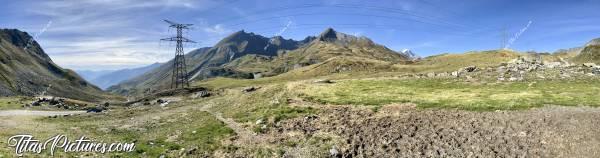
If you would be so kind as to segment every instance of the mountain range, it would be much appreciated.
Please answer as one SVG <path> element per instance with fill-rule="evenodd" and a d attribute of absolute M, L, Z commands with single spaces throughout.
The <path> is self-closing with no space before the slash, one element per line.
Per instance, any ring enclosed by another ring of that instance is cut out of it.
<path fill-rule="evenodd" d="M 377 69 L 392 71 L 389 65 L 415 63 L 420 58 L 410 50 L 394 51 L 384 46 L 375 43 L 368 38 L 355 36 L 338 32 L 331 28 L 328 28 L 316 36 L 309 36 L 299 41 L 284 38 L 277 36 L 269 38 L 252 33 L 248 33 L 242 30 L 229 35 L 212 47 L 207 47 L 194 50 L 186 55 L 187 68 L 190 76 L 190 80 L 201 80 L 216 77 L 228 77 L 249 79 L 279 75 L 293 70 L 309 66 L 315 66 L 307 70 L 303 70 L 303 75 L 325 75 L 329 73 L 336 73 L 342 71 L 377 71 Z M 148 92 L 155 92 L 159 90 L 169 88 L 172 60 L 165 64 L 155 69 L 136 77 L 124 81 L 117 85 L 109 87 L 107 91 L 119 94 L 138 94 Z M 600 50 L 598 45 L 600 39 L 594 39 L 583 47 L 566 50 L 549 55 L 549 59 L 561 60 L 564 58 L 576 63 L 591 62 L 600 62 Z M 507 54 L 506 50 L 499 54 Z"/>
<path fill-rule="evenodd" d="M 395 63 L 407 62 L 408 56 L 395 52 L 384 46 L 377 44 L 365 37 L 358 37 L 338 32 L 330 27 L 317 36 L 311 36 L 299 41 L 284 38 L 277 36 L 269 38 L 252 33 L 248 33 L 242 30 L 228 36 L 213 46 L 194 50 L 185 55 L 187 66 L 191 80 L 200 80 L 219 76 L 241 78 L 255 78 L 259 76 L 272 76 L 287 72 L 291 70 L 331 60 L 364 59 Z M 114 93 L 123 94 L 135 94 L 167 88 L 169 86 L 173 60 L 153 70 L 109 88 L 107 90 Z"/>
<path fill-rule="evenodd" d="M 415 60 L 416 56 L 411 50 L 394 51 L 365 37 L 359 37 L 338 32 L 331 28 L 328 28 L 316 36 L 309 36 L 301 40 L 286 39 L 280 36 L 266 37 L 241 30 L 226 37 L 213 46 L 193 50 L 185 55 L 188 73 L 192 82 L 217 77 L 224 77 L 252 79 L 279 75 L 290 72 L 304 76 L 321 76 L 335 73 L 355 71 L 365 72 L 386 71 L 397 71 L 399 65 L 413 64 L 417 65 L 441 63 L 454 63 L 458 65 L 470 56 L 491 56 L 498 55 L 502 57 L 513 58 L 519 54 L 503 51 L 492 53 L 467 53 L 463 55 L 439 55 L 425 58 L 421 61 Z M 163 64 L 156 63 L 145 67 L 109 72 L 96 73 L 82 72 L 84 79 L 72 70 L 64 69 L 56 65 L 31 36 L 24 32 L 13 29 L 1 29 L 0 34 L 0 95 L 4 96 L 25 95 L 37 95 L 46 94 L 86 100 L 98 100 L 108 95 L 99 88 L 112 93 L 124 95 L 140 95 L 146 93 L 151 93 L 170 88 L 173 60 L 169 61 Z M 584 46 L 557 52 L 546 56 L 553 60 L 565 59 L 575 63 L 585 63 L 589 62 L 600 63 L 600 39 L 594 39 Z"/>

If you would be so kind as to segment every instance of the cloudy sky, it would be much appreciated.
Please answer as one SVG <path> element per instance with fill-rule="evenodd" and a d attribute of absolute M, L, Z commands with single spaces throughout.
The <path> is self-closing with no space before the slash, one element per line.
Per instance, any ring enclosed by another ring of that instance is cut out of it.
<path fill-rule="evenodd" d="M 522 51 L 532 50 L 553 52 L 557 49 L 580 46 L 592 39 L 600 36 L 600 0 L 548 0 L 544 1 L 524 0 L 393 0 L 386 1 L 330 0 L 299 1 L 295 0 L 61 0 L 1 0 L 0 11 L 0 27 L 21 29 L 33 35 L 55 62 L 64 67 L 79 70 L 105 70 L 135 67 L 169 60 L 174 54 L 173 44 L 158 39 L 170 36 L 174 33 L 162 19 L 169 19 L 177 22 L 194 24 L 194 29 L 185 33 L 188 37 L 200 43 L 187 46 L 186 50 L 213 45 L 220 39 L 235 31 L 244 30 L 267 36 L 281 35 L 285 38 L 300 39 L 310 35 L 316 35 L 328 27 L 332 27 L 339 31 L 360 36 L 366 36 L 394 50 L 410 49 L 421 56 L 427 56 L 442 53 L 458 53 L 475 50 L 489 50 L 507 46 L 502 44 L 504 37 L 510 42 L 509 48 Z"/>

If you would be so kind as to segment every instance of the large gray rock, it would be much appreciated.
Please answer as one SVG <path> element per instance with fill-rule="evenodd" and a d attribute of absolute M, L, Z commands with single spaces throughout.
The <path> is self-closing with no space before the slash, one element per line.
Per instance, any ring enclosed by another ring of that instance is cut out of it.
<path fill-rule="evenodd" d="M 592 73 L 595 75 L 600 75 L 600 67 L 596 66 L 598 67 L 595 67 L 592 69 Z"/>

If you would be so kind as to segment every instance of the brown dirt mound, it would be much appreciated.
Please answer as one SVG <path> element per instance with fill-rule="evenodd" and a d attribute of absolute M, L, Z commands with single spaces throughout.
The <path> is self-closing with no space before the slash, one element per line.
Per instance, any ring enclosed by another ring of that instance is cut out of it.
<path fill-rule="evenodd" d="M 538 109 L 519 111 L 477 112 L 453 110 L 420 110 L 401 105 L 384 107 L 377 112 L 372 112 L 368 110 L 359 110 L 347 107 L 326 108 L 316 119 L 308 120 L 301 118 L 285 121 L 277 131 L 303 133 L 307 138 L 316 133 L 329 133 L 339 136 L 342 140 L 335 145 L 340 154 L 336 156 L 351 157 L 574 157 L 598 157 L 600 152 L 595 149 L 600 148 L 600 110 L 595 108 L 575 107 L 546 107 Z"/>

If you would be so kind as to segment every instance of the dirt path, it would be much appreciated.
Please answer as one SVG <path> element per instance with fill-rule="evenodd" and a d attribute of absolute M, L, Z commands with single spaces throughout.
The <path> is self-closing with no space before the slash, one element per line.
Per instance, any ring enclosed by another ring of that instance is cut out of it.
<path fill-rule="evenodd" d="M 62 115 L 79 114 L 86 113 L 86 111 L 41 111 L 23 110 L 1 110 L 0 113 L 0 117 L 13 116 L 51 116 Z"/>
<path fill-rule="evenodd" d="M 229 118 L 224 118 L 221 113 L 209 110 L 210 106 L 211 105 L 201 106 L 203 107 L 199 110 L 205 111 L 213 115 L 214 117 L 223 122 L 236 133 L 238 138 L 237 138 L 235 143 L 239 145 L 243 145 L 254 144 L 258 146 L 264 146 L 268 145 L 267 139 L 260 135 L 255 134 L 255 133 L 245 128 L 240 124 L 234 121 L 233 119 Z"/>

